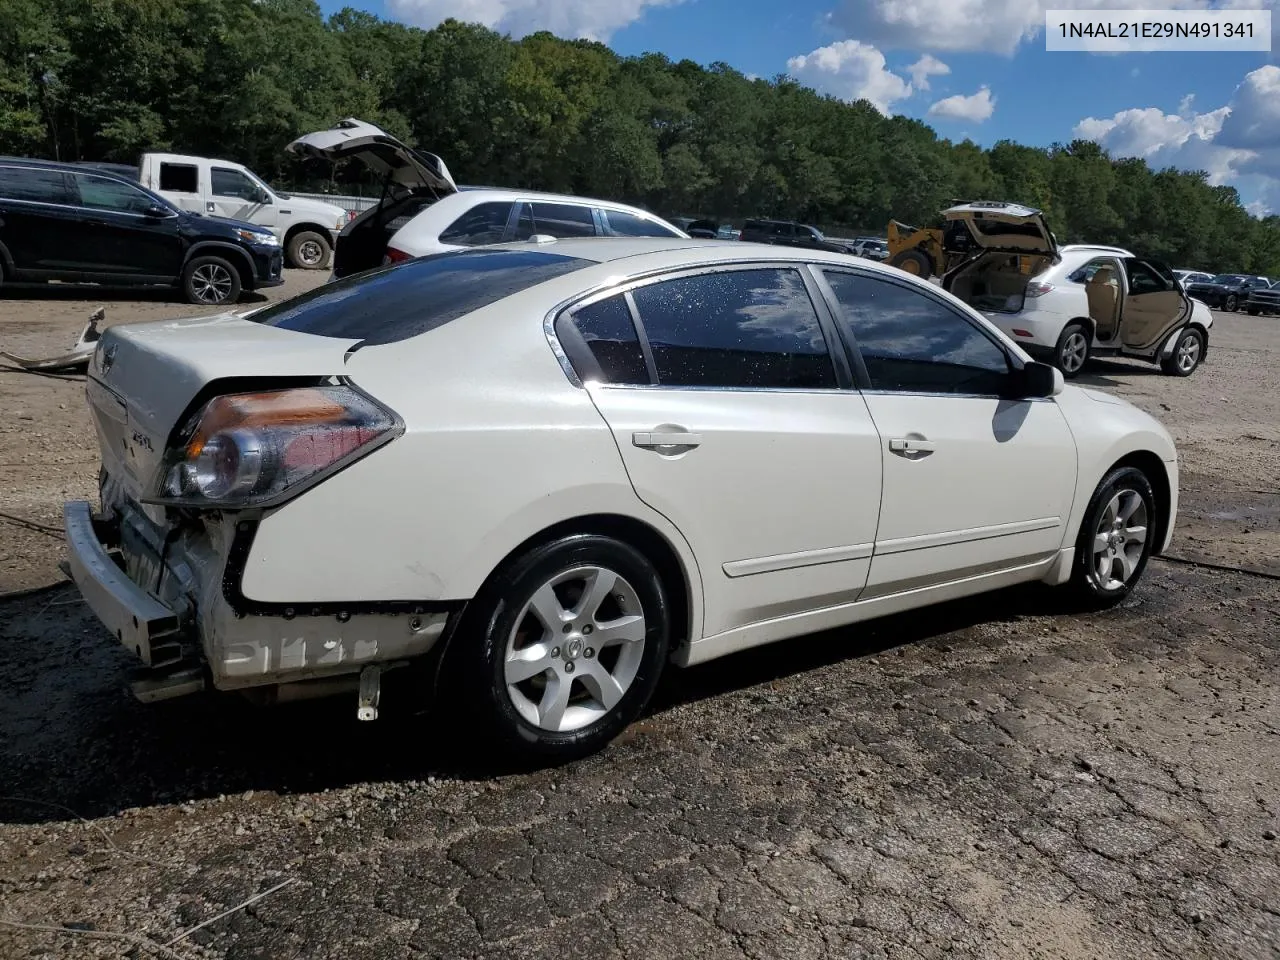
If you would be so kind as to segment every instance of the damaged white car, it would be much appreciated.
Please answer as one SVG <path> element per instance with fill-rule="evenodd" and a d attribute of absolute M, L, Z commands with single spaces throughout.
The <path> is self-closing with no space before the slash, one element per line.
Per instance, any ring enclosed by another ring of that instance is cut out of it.
<path fill-rule="evenodd" d="M 134 689 L 148 699 L 205 689 L 254 690 L 279 699 L 349 689 L 363 718 L 376 716 L 382 672 L 409 664 L 442 663 L 450 693 L 504 744 L 560 758 L 599 748 L 642 712 L 667 664 L 694 665 L 735 651 L 1021 582 L 1061 583 L 1094 606 L 1121 601 L 1171 538 L 1179 489 L 1173 441 L 1156 420 L 1116 397 L 1069 387 L 953 296 L 895 269 L 838 254 L 713 240 L 595 239 L 514 244 L 429 256 L 363 273 L 250 313 L 108 328 L 89 367 L 88 398 L 102 450 L 101 502 L 65 505 L 70 570 L 88 603 L 118 641 L 150 668 Z"/>
<path fill-rule="evenodd" d="M 1040 211 L 1005 202 L 981 201 L 946 209 L 948 248 L 970 253 L 943 277 L 942 286 L 983 313 L 1030 354 L 1056 365 L 1069 379 L 1078 375 L 1091 357 L 1112 355 L 1158 363 L 1165 374 L 1188 377 L 1206 357 L 1213 319 L 1209 306 L 1188 296 L 1172 270 L 1163 262 L 1115 247 L 1084 244 L 1059 247 Z"/>

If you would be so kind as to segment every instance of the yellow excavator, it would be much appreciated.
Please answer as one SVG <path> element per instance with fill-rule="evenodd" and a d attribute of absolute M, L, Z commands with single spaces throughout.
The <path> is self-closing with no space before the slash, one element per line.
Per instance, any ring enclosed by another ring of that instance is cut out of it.
<path fill-rule="evenodd" d="M 1019 216 L 1039 212 L 1002 202 L 978 201 L 956 205 L 942 212 L 940 226 L 917 228 L 896 220 L 890 221 L 887 229 L 889 256 L 887 263 L 924 279 L 944 275 L 954 266 L 971 257 L 987 244 L 978 239 L 985 232 L 974 224 L 990 218 L 1006 219 L 1005 211 L 1017 211 Z M 1019 256 L 1019 271 L 1028 274 L 1042 266 L 1040 256 Z"/>

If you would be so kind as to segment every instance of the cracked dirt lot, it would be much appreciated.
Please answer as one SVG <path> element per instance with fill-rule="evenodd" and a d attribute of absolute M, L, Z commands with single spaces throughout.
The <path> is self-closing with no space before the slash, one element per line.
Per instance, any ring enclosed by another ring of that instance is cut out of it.
<path fill-rule="evenodd" d="M 0 605 L 0 919 L 144 939 L 135 943 L 0 926 L 0 957 L 152 955 L 195 959 L 557 957 L 923 957 L 1094 958 L 1280 957 L 1280 696 L 1276 691 L 1280 583 L 1268 577 L 1158 561 L 1130 603 L 1105 615 L 1070 615 L 1041 590 L 1018 590 L 765 648 L 669 677 L 651 714 L 602 755 L 558 770 L 496 770 L 470 748 L 465 730 L 406 717 L 358 725 L 346 700 L 265 711 L 217 697 L 141 706 L 120 689 L 129 658 L 115 649 L 67 586 Z M 1182 558 L 1280 575 L 1280 320 L 1220 314 L 1206 366 L 1186 381 L 1135 365 L 1102 361 L 1084 379 L 1159 414 L 1180 442 L 1184 507 L 1172 553 Z M 55 527 L 64 497 L 91 495 L 97 465 L 78 384 L 0 372 L 0 512 Z M 184 313 L 171 302 L 10 294 L 0 299 L 0 346 L 19 354 L 58 353 L 100 301 L 113 321 Z M 0 520 L 0 591 L 56 583 L 57 538 Z M 171 944 L 180 934 L 288 880 L 289 884 Z M 287 291 L 319 279 L 293 274 Z"/>

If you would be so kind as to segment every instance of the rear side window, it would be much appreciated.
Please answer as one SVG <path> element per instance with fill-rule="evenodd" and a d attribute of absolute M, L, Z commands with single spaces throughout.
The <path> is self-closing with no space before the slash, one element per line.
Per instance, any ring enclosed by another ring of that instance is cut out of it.
<path fill-rule="evenodd" d="M 817 314 L 800 273 L 795 269 L 767 268 L 712 273 L 656 282 L 632 291 L 661 385 L 676 386 L 773 388 L 836 388 L 835 371 Z"/>
<path fill-rule="evenodd" d="M 619 294 L 593 303 L 561 316 L 556 323 L 557 337 L 565 348 L 580 378 L 584 380 L 595 378 L 614 384 L 649 384 L 650 380 L 639 338 L 624 296 Z"/>
<path fill-rule="evenodd" d="M 479 204 L 463 214 L 442 232 L 439 239 L 443 243 L 472 246 L 492 244 L 502 242 L 513 205 L 511 202 L 488 202 Z"/>
<path fill-rule="evenodd" d="M 59 204 L 66 204 L 70 202 L 63 172 L 56 170 L 0 166 L 0 197 L 15 200 Z"/>
<path fill-rule="evenodd" d="M 634 237 L 677 237 L 677 233 L 655 221 L 637 216 L 627 212 L 615 210 L 604 210 L 608 235 Z"/>
<path fill-rule="evenodd" d="M 368 346 L 402 341 L 437 328 L 453 320 L 543 282 L 590 265 L 595 261 L 536 251 L 479 249 L 434 255 L 354 275 L 321 286 L 310 292 L 253 313 L 248 319 L 271 326 L 328 337 L 359 340 Z"/>
<path fill-rule="evenodd" d="M 558 238 L 589 237 L 596 235 L 592 208 L 583 205 L 537 201 L 522 204 L 517 230 L 517 239 L 526 240 L 537 233 Z"/>
<path fill-rule="evenodd" d="M 160 180 L 159 189 L 163 191 L 186 193 L 197 193 L 199 181 L 198 167 L 194 165 L 162 162 L 160 166 Z"/>

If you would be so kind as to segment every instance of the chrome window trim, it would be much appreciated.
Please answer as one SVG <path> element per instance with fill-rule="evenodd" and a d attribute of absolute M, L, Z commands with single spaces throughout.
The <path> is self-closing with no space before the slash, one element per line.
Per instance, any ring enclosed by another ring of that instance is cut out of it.
<path fill-rule="evenodd" d="M 689 276 L 754 269 L 793 269 L 805 280 L 805 267 L 814 265 L 815 261 L 768 258 L 760 260 L 728 259 L 709 261 L 697 265 L 653 268 L 624 279 L 601 284 L 560 302 L 548 312 L 543 321 L 544 333 L 566 376 L 575 387 L 584 388 L 584 383 L 574 369 L 555 332 L 555 323 L 562 314 L 567 314 L 617 294 L 627 294 L 628 308 L 634 310 L 629 294 L 638 287 L 661 281 Z M 702 390 L 719 390 L 772 392 L 849 393 L 851 389 L 839 386 L 828 388 L 683 386 L 664 384 L 635 385 L 597 383 L 599 387 L 609 386 L 627 389 Z M 832 352 L 835 346 L 827 342 L 827 352 L 836 374 Z M 643 345 L 645 339 L 642 326 L 637 323 L 637 331 Z M 815 314 L 819 313 L 817 304 L 812 304 Z M 813 298 L 806 283 L 806 294 Z M 633 324 L 639 315 L 633 312 Z M 828 332 L 823 329 L 824 342 Z"/>

